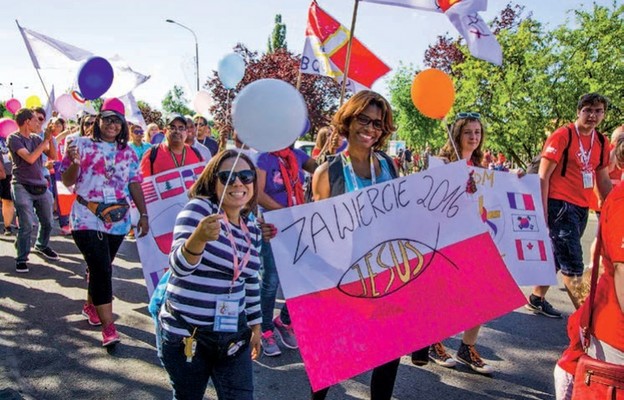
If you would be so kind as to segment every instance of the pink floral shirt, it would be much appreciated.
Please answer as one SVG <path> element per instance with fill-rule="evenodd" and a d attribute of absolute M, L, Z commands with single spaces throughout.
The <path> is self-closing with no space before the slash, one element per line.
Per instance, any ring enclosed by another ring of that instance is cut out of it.
<path fill-rule="evenodd" d="M 135 153 L 129 145 L 124 149 L 118 149 L 117 143 L 95 142 L 91 138 L 79 137 L 72 142 L 77 148 L 80 158 L 80 171 L 74 187 L 75 193 L 88 201 L 104 202 L 104 188 L 109 187 L 113 189 L 118 203 L 129 197 L 128 185 L 133 182 L 141 183 L 142 178 L 139 172 L 139 161 Z M 113 223 L 106 223 L 98 218 L 85 206 L 75 201 L 70 214 L 70 222 L 73 230 L 94 230 L 116 235 L 126 235 L 130 228 L 130 213 L 128 212 L 123 220 Z M 72 162 L 66 153 L 61 165 L 61 172 L 67 171 Z"/>

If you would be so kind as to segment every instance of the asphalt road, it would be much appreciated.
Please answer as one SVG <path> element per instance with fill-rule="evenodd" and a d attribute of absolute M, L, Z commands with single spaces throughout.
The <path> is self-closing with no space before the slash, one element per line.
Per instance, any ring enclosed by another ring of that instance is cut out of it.
<path fill-rule="evenodd" d="M 13 238 L 0 237 L 0 400 L 15 399 L 171 399 L 167 376 L 156 357 L 152 322 L 147 311 L 147 296 L 134 241 L 124 241 L 114 265 L 114 309 L 122 342 L 112 350 L 102 349 L 100 329 L 89 326 L 80 313 L 85 296 L 84 261 L 70 238 L 59 236 L 56 229 L 50 245 L 62 256 L 60 261 L 51 263 L 34 254 L 30 256 L 30 273 L 15 274 Z M 462 366 L 447 370 L 431 363 L 425 367 L 413 367 L 408 356 L 402 359 L 394 392 L 394 399 L 553 399 L 552 370 L 567 341 L 565 330 L 567 317 L 572 311 L 571 303 L 560 286 L 551 288 L 548 297 L 552 304 L 565 312 L 564 319 L 554 320 L 531 314 L 522 308 L 486 324 L 481 331 L 478 348 L 482 356 L 497 370 L 492 377 L 481 376 Z M 274 358 L 262 357 L 254 364 L 256 399 L 292 400 L 309 398 L 309 388 L 303 364 L 297 351 L 284 350 L 282 356 Z M 369 374 L 363 374 L 332 388 L 328 399 L 368 399 Z M 591 216 L 583 247 L 588 252 L 590 237 L 595 231 L 595 218 Z M 445 342 L 452 352 L 458 348 L 460 337 L 456 336 Z M 216 399 L 214 391 L 209 388 L 205 398 Z M 439 318 L 454 318 L 451 314 Z"/>

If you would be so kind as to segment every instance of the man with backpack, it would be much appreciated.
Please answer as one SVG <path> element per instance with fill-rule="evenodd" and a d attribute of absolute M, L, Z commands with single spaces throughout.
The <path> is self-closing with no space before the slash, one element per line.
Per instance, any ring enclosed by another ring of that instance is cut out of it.
<path fill-rule="evenodd" d="M 185 143 L 187 136 L 187 121 L 183 116 L 176 114 L 169 118 L 165 131 L 165 141 L 155 145 L 145 153 L 141 161 L 140 167 L 143 177 L 151 176 L 161 172 L 204 161 L 199 151 Z"/>
<path fill-rule="evenodd" d="M 579 291 L 584 268 L 581 241 L 588 219 L 588 194 L 596 188 L 601 202 L 605 199 L 612 187 L 607 170 L 609 161 L 608 140 L 595 129 L 603 121 L 609 101 L 601 94 L 592 93 L 581 96 L 577 106 L 577 120 L 553 132 L 544 144 L 539 169 L 541 192 L 545 215 L 552 241 L 556 267 L 561 271 L 566 289 L 575 307 L 579 308 L 581 299 Z M 550 286 L 535 286 L 526 308 L 536 313 L 552 318 L 561 318 L 561 313 L 545 300 L 545 295 Z"/>

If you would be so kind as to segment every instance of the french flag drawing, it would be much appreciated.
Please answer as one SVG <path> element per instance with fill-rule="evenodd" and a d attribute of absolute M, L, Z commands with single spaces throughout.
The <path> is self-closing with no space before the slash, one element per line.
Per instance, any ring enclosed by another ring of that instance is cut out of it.
<path fill-rule="evenodd" d="M 509 201 L 510 208 L 518 210 L 535 211 L 535 206 L 532 195 L 530 194 L 521 193 L 507 192 L 508 201 Z"/>
<path fill-rule="evenodd" d="M 157 189 L 160 194 L 160 196 L 163 200 L 169 198 L 174 197 L 185 192 L 186 190 L 179 172 L 175 171 L 170 173 L 158 176 L 155 180 Z"/>
<path fill-rule="evenodd" d="M 532 240 L 516 239 L 515 241 L 518 259 L 522 261 L 546 261 L 547 259 L 546 248 L 543 240 Z"/>

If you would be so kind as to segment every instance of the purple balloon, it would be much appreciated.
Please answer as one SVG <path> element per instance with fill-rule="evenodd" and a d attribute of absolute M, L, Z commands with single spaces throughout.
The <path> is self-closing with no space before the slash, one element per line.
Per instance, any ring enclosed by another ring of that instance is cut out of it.
<path fill-rule="evenodd" d="M 303 130 L 300 135 L 300 137 L 304 136 L 306 134 L 310 131 L 311 125 L 310 121 L 307 117 L 306 120 L 305 126 Z"/>
<path fill-rule="evenodd" d="M 151 142 L 151 144 L 157 144 L 161 143 L 164 139 L 165 137 L 163 133 L 159 132 L 155 133 L 157 134 L 152 135 Z"/>
<path fill-rule="evenodd" d="M 105 59 L 101 57 L 92 57 L 85 62 L 81 68 L 78 75 L 78 85 L 80 89 L 80 92 L 86 100 L 92 100 L 100 97 L 111 87 L 114 75 L 113 69 L 110 63 Z"/>

